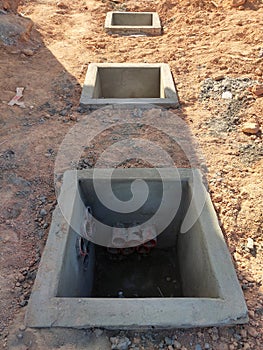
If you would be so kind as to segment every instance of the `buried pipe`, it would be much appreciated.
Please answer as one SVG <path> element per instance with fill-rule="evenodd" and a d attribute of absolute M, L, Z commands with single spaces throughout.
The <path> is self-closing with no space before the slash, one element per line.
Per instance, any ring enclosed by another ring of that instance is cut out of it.
<path fill-rule="evenodd" d="M 130 227 L 126 229 L 123 224 L 116 224 L 119 226 L 113 228 L 112 239 L 113 248 L 108 248 L 108 252 L 114 254 L 130 255 L 136 250 L 140 254 L 146 254 L 157 245 L 157 233 L 155 225 L 150 225 L 142 228 L 137 225 Z"/>
<path fill-rule="evenodd" d="M 113 227 L 112 238 L 112 244 L 114 247 L 115 248 L 122 248 L 126 246 L 127 236 L 127 229 L 122 226 L 119 224 L 117 225 L 120 227 Z"/>
<path fill-rule="evenodd" d="M 140 228 L 140 226 L 136 225 L 133 227 L 128 228 L 128 239 L 127 245 L 128 245 L 132 247 L 136 247 L 142 244 L 143 240 L 142 232 Z"/>
<path fill-rule="evenodd" d="M 144 227 L 142 231 L 143 241 L 144 243 L 142 244 L 146 247 L 150 248 L 150 249 L 154 248 L 157 244 L 157 231 L 155 226 L 154 225 L 151 225 Z"/>

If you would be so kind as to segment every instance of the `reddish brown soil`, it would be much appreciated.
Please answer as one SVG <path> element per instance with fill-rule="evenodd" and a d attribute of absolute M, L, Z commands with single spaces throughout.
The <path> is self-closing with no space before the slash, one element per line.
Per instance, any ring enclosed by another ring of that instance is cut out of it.
<path fill-rule="evenodd" d="M 247 1 L 240 7 L 231 6 L 232 0 L 198 1 L 174 0 L 140 1 L 118 0 L 38 1 L 24 0 L 18 11 L 30 19 L 35 28 L 12 47 L 0 43 L 0 164 L 1 170 L 0 179 L 1 201 L 0 224 L 0 341 L 3 347 L 14 349 L 76 349 L 67 339 L 51 332 L 44 342 L 43 333 L 30 332 L 22 339 L 16 338 L 47 236 L 53 210 L 56 203 L 53 181 L 54 161 L 61 142 L 68 131 L 82 116 L 77 110 L 79 98 L 87 67 L 90 62 L 166 62 L 170 65 L 181 101 L 181 109 L 176 112 L 188 124 L 189 128 L 200 144 L 208 169 L 207 176 L 210 192 L 242 286 L 249 310 L 250 321 L 248 325 L 219 330 L 211 329 L 174 332 L 187 349 L 195 349 L 195 344 L 209 342 L 213 349 L 261 349 L 263 341 L 263 292 L 262 257 L 263 167 L 261 130 L 255 135 L 244 134 L 241 130 L 242 123 L 250 120 L 257 121 L 263 131 L 263 97 L 257 97 L 248 91 L 249 101 L 237 112 L 240 123 L 222 131 L 213 121 L 224 122 L 222 115 L 226 106 L 220 102 L 210 99 L 205 102 L 199 99 L 201 87 L 206 78 L 230 77 L 235 78 L 244 77 L 263 82 L 262 32 L 263 22 L 263 1 Z M 163 35 L 155 37 L 136 37 L 110 36 L 104 33 L 103 24 L 107 10 L 159 11 L 163 26 Z M 14 95 L 16 87 L 25 87 L 23 100 L 26 108 L 6 105 Z M 256 246 L 253 252 L 246 247 L 248 238 L 252 238 Z M 96 152 L 100 151 L 105 145 L 102 137 L 96 144 Z M 41 217 L 39 211 L 44 208 L 48 214 Z"/>

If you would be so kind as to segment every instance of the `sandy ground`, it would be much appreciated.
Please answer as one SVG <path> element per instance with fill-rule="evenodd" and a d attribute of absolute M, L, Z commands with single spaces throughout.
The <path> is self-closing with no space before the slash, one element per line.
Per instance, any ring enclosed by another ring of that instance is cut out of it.
<path fill-rule="evenodd" d="M 47 236 L 52 214 L 56 201 L 53 182 L 54 162 L 61 142 L 66 134 L 83 116 L 78 109 L 78 103 L 87 67 L 90 62 L 169 62 L 176 83 L 182 107 L 175 113 L 187 123 L 193 135 L 198 141 L 205 159 L 209 189 L 242 286 L 249 310 L 250 321 L 248 325 L 236 327 L 169 331 L 169 336 L 174 335 L 186 349 L 196 349 L 196 345 L 208 343 L 212 349 L 261 349 L 263 341 L 262 331 L 263 321 L 262 228 L 263 158 L 261 131 L 253 135 L 242 132 L 242 124 L 249 121 L 258 123 L 262 131 L 263 115 L 263 99 L 244 88 L 237 103 L 231 104 L 216 94 L 206 97 L 200 95 L 205 80 L 209 78 L 219 81 L 227 77 L 232 79 L 245 78 L 262 83 L 263 64 L 262 39 L 263 11 L 262 1 L 246 1 L 242 7 L 231 7 L 232 1 L 177 1 L 173 0 L 145 1 L 56 1 L 24 0 L 18 11 L 28 18 L 27 27 L 34 30 L 15 45 L 1 44 L 0 61 L 0 188 L 1 192 L 0 233 L 0 342 L 4 348 L 20 350 L 31 349 L 110 349 L 107 331 L 99 335 L 91 331 L 29 330 L 23 328 L 23 318 L 27 302 Z M 163 35 L 155 37 L 137 37 L 109 36 L 103 32 L 104 15 L 110 10 L 159 11 L 163 26 Z M 25 108 L 6 105 L 20 86 L 25 88 L 24 97 Z M 143 342 L 141 337 L 138 347 L 148 349 L 159 348 L 159 343 Z M 254 250 L 247 248 L 247 238 L 253 238 Z M 104 147 L 103 138 L 97 142 L 96 152 Z M 156 338 L 164 338 L 165 332 L 155 333 Z M 89 157 L 96 158 L 95 150 Z M 131 332 L 130 339 L 137 337 Z"/>

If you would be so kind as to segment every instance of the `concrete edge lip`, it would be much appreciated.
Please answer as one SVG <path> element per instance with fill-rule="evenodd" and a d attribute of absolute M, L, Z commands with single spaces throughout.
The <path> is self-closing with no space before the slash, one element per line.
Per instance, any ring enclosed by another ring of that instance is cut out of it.
<path fill-rule="evenodd" d="M 138 34 L 157 35 L 161 35 L 161 24 L 159 16 L 157 12 L 128 12 L 112 11 L 107 13 L 105 21 L 105 31 L 110 34 Z M 123 24 L 119 25 L 113 25 L 113 17 L 116 15 L 123 15 L 131 17 L 143 15 L 149 15 L 152 17 L 152 21 L 151 25 L 139 25 L 138 23 L 135 25 L 127 25 Z"/>
<path fill-rule="evenodd" d="M 155 63 L 151 64 L 145 63 L 90 63 L 87 72 L 82 91 L 80 99 L 80 105 L 85 108 L 94 109 L 109 105 L 145 105 L 149 104 L 156 105 L 167 108 L 179 108 L 179 101 L 177 92 L 169 65 L 165 63 Z M 120 68 L 124 69 L 135 68 L 143 69 L 152 68 L 159 68 L 161 73 L 160 84 L 162 84 L 165 97 L 161 98 L 93 98 L 94 94 L 97 76 L 100 68 Z"/>
<path fill-rule="evenodd" d="M 207 194 L 205 206 L 201 215 L 201 224 L 204 228 L 205 236 L 212 240 L 206 244 L 212 246 L 216 243 L 216 248 L 210 253 L 215 274 L 220 284 L 221 298 L 141 298 L 137 299 L 101 298 L 70 298 L 56 297 L 59 278 L 70 228 L 63 216 L 58 205 L 54 211 L 50 231 L 28 306 L 26 317 L 26 324 L 30 327 L 65 327 L 82 328 L 97 327 L 131 329 L 153 326 L 157 328 L 184 328 L 240 324 L 248 322 L 247 310 L 242 291 L 238 282 L 223 235 L 219 227 L 210 197 Z M 117 170 L 122 178 L 124 174 L 130 178 L 136 178 L 155 179 L 156 174 L 152 173 L 150 169 L 121 169 Z M 67 198 L 75 199 L 74 186 L 69 185 L 76 177 L 76 171 L 66 171 L 62 183 L 67 185 Z M 198 176 L 201 183 L 201 174 L 198 170 L 188 169 L 179 169 L 180 179 L 191 179 L 192 172 Z M 93 170 L 77 171 L 77 178 L 91 178 Z M 167 169 L 167 179 L 175 179 L 170 177 L 169 169 Z M 73 203 L 69 203 L 69 210 L 73 210 Z M 103 169 L 101 169 L 101 177 L 103 178 Z M 142 174 L 146 170 L 146 175 Z"/>

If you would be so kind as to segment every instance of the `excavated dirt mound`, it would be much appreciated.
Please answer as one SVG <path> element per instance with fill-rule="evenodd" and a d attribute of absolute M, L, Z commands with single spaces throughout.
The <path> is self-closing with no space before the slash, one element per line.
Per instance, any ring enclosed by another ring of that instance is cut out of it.
<path fill-rule="evenodd" d="M 20 0 L 1 0 L 0 5 L 0 9 L 7 11 L 16 12 L 20 2 L 22 1 Z"/>

